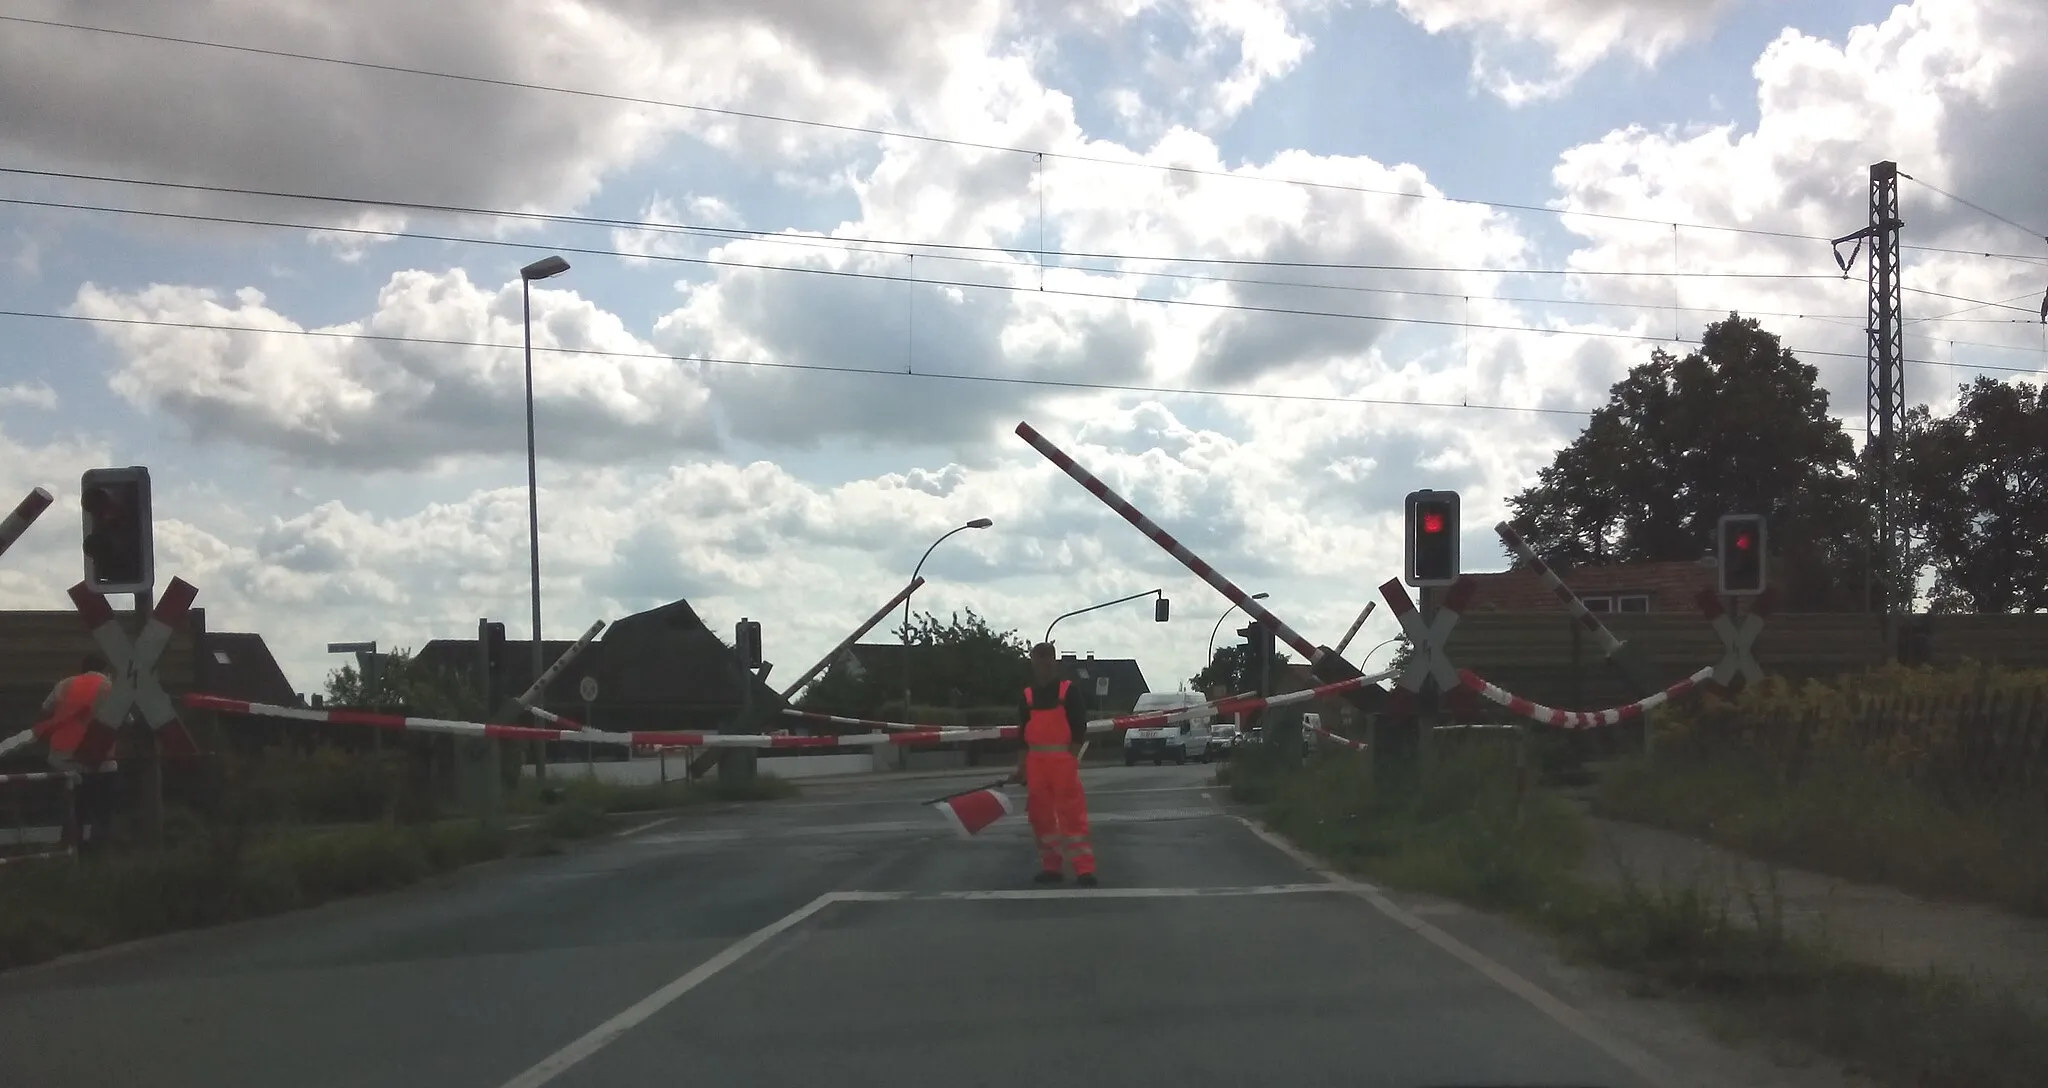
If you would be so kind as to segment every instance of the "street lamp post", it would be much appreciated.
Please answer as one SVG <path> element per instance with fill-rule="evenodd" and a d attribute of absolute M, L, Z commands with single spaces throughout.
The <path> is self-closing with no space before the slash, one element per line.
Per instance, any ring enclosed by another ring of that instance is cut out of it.
<path fill-rule="evenodd" d="M 1209 640 L 1208 650 L 1204 665 L 1205 670 L 1213 663 L 1215 638 L 1223 621 L 1241 605 L 1233 603 L 1231 607 L 1224 612 L 1212 628 L 1212 633 Z M 1267 591 L 1251 595 L 1251 600 L 1266 600 L 1270 595 Z"/>
<path fill-rule="evenodd" d="M 904 601 L 904 615 L 902 633 L 903 654 L 902 673 L 904 704 L 904 714 L 908 717 L 911 700 L 910 675 L 910 645 L 909 641 L 911 609 L 910 595 L 906 594 Z M 922 565 L 937 547 L 952 535 L 968 529 L 985 529 L 993 526 L 990 518 L 983 517 L 974 519 L 943 534 L 928 548 L 914 569 L 911 581 L 913 586 L 917 584 Z"/>
<path fill-rule="evenodd" d="M 1053 627 L 1063 619 L 1134 600 L 1147 596 L 1154 596 L 1159 599 L 1155 607 L 1155 621 L 1165 623 L 1168 611 L 1166 600 L 1163 596 L 1163 589 L 1149 590 L 1072 611 L 1056 617 L 1048 626 L 1042 642 L 1049 643 Z"/>
<path fill-rule="evenodd" d="M 530 295 L 532 282 L 553 277 L 567 271 L 570 266 L 561 256 L 551 255 L 521 268 L 525 374 L 525 406 L 527 445 L 530 537 L 531 619 L 531 642 L 532 676 L 537 680 L 544 670 L 541 636 L 541 601 L 538 523 L 533 362 Z"/>

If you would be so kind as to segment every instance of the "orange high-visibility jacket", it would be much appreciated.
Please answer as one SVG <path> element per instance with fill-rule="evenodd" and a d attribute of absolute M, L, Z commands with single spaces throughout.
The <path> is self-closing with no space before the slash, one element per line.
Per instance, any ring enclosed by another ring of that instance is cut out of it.
<path fill-rule="evenodd" d="M 111 731 L 99 728 L 93 717 L 95 704 L 111 681 L 100 673 L 85 673 L 69 678 L 60 684 L 50 716 L 32 727 L 36 737 L 44 741 L 53 755 L 61 755 L 82 763 L 97 763 L 104 760 L 113 740 Z"/>

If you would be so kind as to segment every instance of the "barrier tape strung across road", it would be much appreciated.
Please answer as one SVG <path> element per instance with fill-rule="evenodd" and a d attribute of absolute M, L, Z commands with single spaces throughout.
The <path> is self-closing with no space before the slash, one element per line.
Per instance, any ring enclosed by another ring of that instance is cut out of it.
<path fill-rule="evenodd" d="M 1614 725 L 1635 718 L 1673 698 L 1687 693 L 1713 677 L 1713 667 L 1706 667 L 1658 692 L 1632 703 L 1596 711 L 1572 711 L 1548 707 L 1517 696 L 1485 680 L 1469 669 L 1460 670 L 1460 681 L 1465 687 L 1521 716 L 1549 725 L 1567 728 L 1590 728 Z"/>
<path fill-rule="evenodd" d="M 1542 582 L 1567 608 L 1579 623 L 1594 634 L 1601 644 L 1604 656 L 1611 657 L 1622 648 L 1623 644 L 1513 528 L 1507 521 L 1501 521 L 1495 527 L 1495 531 L 1507 546 L 1536 570 Z"/>

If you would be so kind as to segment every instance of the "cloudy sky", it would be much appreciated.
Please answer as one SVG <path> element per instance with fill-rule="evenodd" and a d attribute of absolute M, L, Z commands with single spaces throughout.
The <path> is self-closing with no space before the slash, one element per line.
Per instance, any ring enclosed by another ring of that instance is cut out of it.
<path fill-rule="evenodd" d="M 574 267 L 532 291 L 545 631 L 555 636 L 684 597 L 718 630 L 753 616 L 782 675 L 802 669 L 897 589 L 936 536 L 977 516 L 996 525 L 953 537 L 931 557 L 920 609 L 973 609 L 1035 637 L 1058 612 L 1161 586 L 1176 606 L 1165 626 L 1141 603 L 1061 623 L 1062 650 L 1138 657 L 1158 689 L 1195 671 L 1224 602 L 1016 438 L 1027 420 L 1313 638 L 1331 643 L 1399 563 L 1400 496 L 1421 486 L 1463 494 L 1468 570 L 1503 564 L 1490 526 L 1628 366 L 1734 308 L 1756 315 L 1820 368 L 1840 415 L 1862 428 L 1864 272 L 1841 276 L 1826 240 L 1864 225 L 1868 164 L 1893 158 L 1903 171 L 1909 399 L 1945 406 L 1975 374 L 2038 375 L 2048 354 L 2037 312 L 2048 277 L 2048 7 L 2035 0 L 1073 0 L 362 0 L 343 9 L 313 0 L 0 0 L 0 500 L 45 485 L 61 503 L 0 562 L 0 608 L 58 608 L 78 575 L 76 481 L 87 467 L 146 463 L 156 479 L 157 571 L 196 583 L 214 628 L 261 631 L 302 691 L 320 688 L 330 639 L 405 645 L 470 633 L 479 615 L 528 631 L 520 265 L 557 252 Z M 1376 614 L 1357 649 L 1395 634 Z"/>

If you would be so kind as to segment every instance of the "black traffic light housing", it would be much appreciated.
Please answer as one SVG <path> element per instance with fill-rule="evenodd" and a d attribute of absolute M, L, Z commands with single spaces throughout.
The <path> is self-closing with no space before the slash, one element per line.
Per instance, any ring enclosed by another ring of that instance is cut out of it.
<path fill-rule="evenodd" d="M 743 618 L 737 623 L 734 647 L 742 667 L 751 672 L 760 668 L 763 663 L 763 652 L 761 626 L 758 621 Z"/>
<path fill-rule="evenodd" d="M 1155 622 L 1163 623 L 1168 622 L 1170 613 L 1170 603 L 1168 599 L 1162 596 L 1155 600 Z"/>
<path fill-rule="evenodd" d="M 1236 632 L 1245 640 L 1247 679 L 1260 687 L 1262 695 L 1264 681 L 1270 674 L 1276 647 L 1273 632 L 1263 624 L 1254 622 Z"/>
<path fill-rule="evenodd" d="M 1717 525 L 1717 571 L 1719 592 L 1724 595 L 1754 595 L 1762 593 L 1766 585 L 1767 551 L 1767 520 L 1760 514 L 1728 514 L 1721 517 Z"/>
<path fill-rule="evenodd" d="M 486 621 L 480 624 L 480 637 L 483 643 L 487 673 L 493 678 L 503 677 L 508 659 L 506 629 L 504 622 Z"/>
<path fill-rule="evenodd" d="M 1408 494 L 1405 501 L 1404 580 L 1410 587 L 1439 587 L 1455 584 L 1460 574 L 1460 500 L 1457 492 L 1420 490 Z"/>
<path fill-rule="evenodd" d="M 80 488 L 83 534 L 84 580 L 89 588 L 101 594 L 143 594 L 153 589 L 153 517 L 149 471 L 145 466 L 90 469 L 82 474 Z"/>

